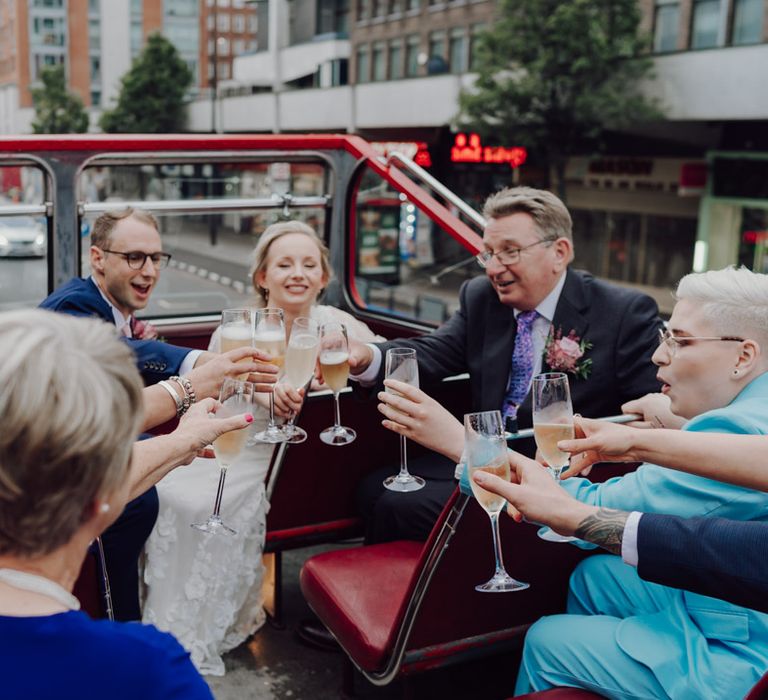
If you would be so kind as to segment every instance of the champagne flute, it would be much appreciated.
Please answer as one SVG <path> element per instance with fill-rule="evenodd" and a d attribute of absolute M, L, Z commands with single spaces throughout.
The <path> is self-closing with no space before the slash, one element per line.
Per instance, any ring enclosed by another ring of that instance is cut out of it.
<path fill-rule="evenodd" d="M 574 420 L 568 378 L 565 373 L 544 373 L 534 377 L 532 382 L 533 404 L 533 420 L 535 440 L 538 448 L 549 466 L 548 468 L 554 479 L 559 482 L 562 471 L 569 463 L 569 454 L 558 449 L 557 442 L 574 438 Z M 547 526 L 539 530 L 538 535 L 544 540 L 554 542 L 570 542 L 578 538 L 560 535 Z"/>
<path fill-rule="evenodd" d="M 227 470 L 240 454 L 248 436 L 248 430 L 244 428 L 224 433 L 214 441 L 213 446 L 215 457 L 220 469 L 220 473 L 213 511 L 206 521 L 201 523 L 194 523 L 190 526 L 206 533 L 233 535 L 237 534 L 235 530 L 224 523 L 220 515 L 221 504 Z M 227 378 L 223 382 L 220 392 L 219 399 L 222 404 L 216 415 L 221 418 L 226 418 L 245 413 L 253 413 L 255 385 L 248 382 Z"/>
<path fill-rule="evenodd" d="M 242 347 L 253 347 L 253 324 L 252 313 L 250 309 L 226 309 L 222 311 L 220 345 L 220 351 L 224 353 Z M 248 373 L 243 373 L 237 377 L 242 381 L 247 381 Z M 246 359 L 241 363 L 246 363 L 250 360 Z"/>
<path fill-rule="evenodd" d="M 282 309 L 274 308 L 265 308 L 255 311 L 254 347 L 268 353 L 271 357 L 270 362 L 278 367 L 282 374 L 286 345 L 284 317 Z M 269 419 L 267 427 L 253 436 L 253 441 L 273 444 L 283 442 L 287 439 L 285 434 L 275 422 L 274 407 L 274 388 L 269 395 Z"/>
<path fill-rule="evenodd" d="M 335 410 L 335 421 L 333 426 L 323 430 L 320 434 L 321 440 L 327 444 L 340 446 L 348 444 L 356 439 L 356 432 L 350 428 L 342 426 L 340 422 L 339 393 L 347 384 L 349 372 L 349 356 L 347 330 L 343 323 L 331 322 L 322 325 L 320 331 L 320 345 L 319 360 L 325 383 L 333 390 Z"/>
<path fill-rule="evenodd" d="M 510 472 L 504 428 L 500 410 L 466 414 L 464 418 L 465 430 L 465 452 L 471 488 L 477 501 L 489 515 L 491 521 L 495 559 L 495 573 L 486 583 L 475 586 L 475 590 L 482 592 L 512 592 L 529 588 L 529 584 L 515 580 L 505 571 L 501 549 L 498 519 L 506 501 L 503 497 L 482 488 L 473 481 L 472 474 L 476 471 L 483 471 L 499 476 L 509 482 Z"/>
<path fill-rule="evenodd" d="M 310 318 L 304 317 L 299 317 L 294 320 L 291 330 L 285 357 L 285 370 L 284 379 L 291 386 L 296 389 L 304 387 L 309 383 L 313 376 L 319 348 L 319 324 Z M 296 414 L 292 412 L 290 418 L 283 428 L 289 443 L 296 444 L 304 442 L 307 438 L 307 432 L 294 424 Z"/>
<path fill-rule="evenodd" d="M 409 348 L 394 348 L 387 350 L 385 362 L 385 377 L 401 381 L 417 388 L 419 387 L 418 368 L 415 349 Z M 400 434 L 400 469 L 399 473 L 384 480 L 383 484 L 387 489 L 400 492 L 416 491 L 424 487 L 425 483 L 423 478 L 411 475 L 407 469 L 406 446 L 406 437 Z M 387 386 L 386 391 L 398 396 L 398 393 Z"/>

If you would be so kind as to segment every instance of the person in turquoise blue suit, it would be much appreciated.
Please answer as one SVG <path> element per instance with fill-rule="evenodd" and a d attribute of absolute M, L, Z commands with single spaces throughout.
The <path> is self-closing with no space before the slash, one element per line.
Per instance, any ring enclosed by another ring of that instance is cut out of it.
<path fill-rule="evenodd" d="M 731 699 L 743 697 L 768 667 L 768 616 L 724 601 L 644 581 L 619 556 L 593 556 L 580 564 L 571 577 L 566 614 L 541 618 L 527 633 L 516 693 L 558 686 L 589 688 L 611 698 Z M 685 276 L 679 284 L 675 309 L 653 359 L 673 413 L 688 419 L 684 431 L 756 434 L 768 434 L 768 351 L 768 299 L 768 277 L 743 269 L 728 269 Z M 768 496 L 764 493 L 645 463 L 635 472 L 597 485 L 581 477 L 566 480 L 562 486 L 579 501 L 606 508 L 690 516 L 716 516 L 739 520 L 768 521 Z"/>
<path fill-rule="evenodd" d="M 768 615 L 716 599 L 640 580 L 635 569 L 615 556 L 592 556 L 577 567 L 572 577 L 566 614 L 542 618 L 528 631 L 517 688 L 518 694 L 562 685 L 592 689 L 609 698 L 670 698 L 674 700 L 728 700 L 743 697 L 768 668 Z M 684 431 L 766 435 L 768 426 L 768 277 L 740 268 L 684 276 L 677 289 L 678 302 L 653 358 L 673 413 L 686 419 Z M 636 472 L 598 485 L 579 477 L 562 482 L 566 490 L 580 501 L 607 509 L 686 516 L 717 516 L 737 521 L 768 521 L 768 494 L 651 464 L 643 464 Z M 402 395 L 379 393 L 384 426 L 458 460 L 463 436 L 455 430 L 452 416 L 422 391 L 390 380 L 391 387 Z"/>

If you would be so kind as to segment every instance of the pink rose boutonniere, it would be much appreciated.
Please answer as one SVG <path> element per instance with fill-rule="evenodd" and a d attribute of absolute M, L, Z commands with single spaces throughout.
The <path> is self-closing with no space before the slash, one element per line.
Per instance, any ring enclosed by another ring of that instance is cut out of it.
<path fill-rule="evenodd" d="M 592 344 L 576 335 L 575 330 L 571 330 L 567 336 L 563 336 L 562 328 L 557 330 L 551 329 L 545 345 L 544 360 L 550 370 L 572 374 L 583 379 L 587 378 L 591 372 L 592 358 L 584 358 L 585 352 L 591 348 Z"/>

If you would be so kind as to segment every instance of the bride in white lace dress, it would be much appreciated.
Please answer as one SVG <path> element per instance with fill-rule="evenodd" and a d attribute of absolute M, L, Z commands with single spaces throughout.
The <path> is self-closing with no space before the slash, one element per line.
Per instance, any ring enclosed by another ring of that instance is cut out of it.
<path fill-rule="evenodd" d="M 189 524 L 206 519 L 211 510 L 218 480 L 218 470 L 211 459 L 197 459 L 188 466 L 173 471 L 157 485 L 161 507 L 157 523 L 147 543 L 144 579 L 147 588 L 142 620 L 172 633 L 189 652 L 201 674 L 224 675 L 223 654 L 239 645 L 265 622 L 261 590 L 264 572 L 262 560 L 268 505 L 265 495 L 264 480 L 274 445 L 259 444 L 245 449 L 238 460 L 229 468 L 222 506 L 223 518 L 239 533 L 234 537 L 207 535 L 191 528 Z M 314 304 L 330 277 L 328 250 L 310 227 L 297 221 L 271 225 L 262 235 L 254 252 L 253 283 L 259 297 L 257 305 L 283 308 L 288 335 L 294 318 L 307 315 L 321 323 L 339 321 L 346 324 L 350 337 L 366 342 L 379 339 L 362 323 L 339 309 Z M 264 407 L 255 414 L 252 431 L 262 430 L 268 414 Z M 213 335 L 209 349 L 218 351 L 219 330 Z"/>

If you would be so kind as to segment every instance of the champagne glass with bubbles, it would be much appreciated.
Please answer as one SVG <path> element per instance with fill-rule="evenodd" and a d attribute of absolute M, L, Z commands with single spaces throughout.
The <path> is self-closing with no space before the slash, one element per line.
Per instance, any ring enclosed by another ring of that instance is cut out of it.
<path fill-rule="evenodd" d="M 561 473 L 569 465 L 569 454 L 558 449 L 557 442 L 574 438 L 574 420 L 568 378 L 565 373 L 544 373 L 534 377 L 532 385 L 533 411 L 533 422 L 536 445 L 549 466 L 548 468 L 554 479 L 559 482 Z M 538 533 L 541 538 L 553 542 L 568 542 L 577 538 L 560 535 L 549 528 L 544 526 Z"/>
<path fill-rule="evenodd" d="M 529 588 L 529 584 L 515 580 L 505 570 L 502 556 L 498 518 L 505 504 L 504 498 L 477 485 L 472 477 L 475 471 L 484 471 L 510 481 L 510 467 L 504 429 L 500 410 L 466 414 L 464 418 L 465 430 L 465 453 L 471 488 L 477 501 L 489 515 L 491 521 L 495 559 L 495 571 L 490 580 L 474 588 L 481 592 L 510 592 L 523 590 Z"/>
<path fill-rule="evenodd" d="M 313 376 L 319 348 L 319 324 L 310 318 L 304 317 L 298 317 L 293 322 L 285 357 L 285 369 L 284 380 L 295 389 L 299 389 L 308 385 Z M 303 442 L 307 439 L 307 432 L 294 424 L 296 413 L 292 413 L 284 428 L 288 443 L 295 444 Z"/>
<path fill-rule="evenodd" d="M 409 348 L 394 348 L 387 350 L 385 362 L 385 377 L 403 382 L 415 387 L 419 388 L 418 366 L 415 349 Z M 406 437 L 400 434 L 400 469 L 399 473 L 384 480 L 383 485 L 390 490 L 402 492 L 416 491 L 424 487 L 425 483 L 423 478 L 411 475 L 407 469 L 406 446 Z M 386 392 L 397 395 L 396 391 L 387 386 Z"/>
<path fill-rule="evenodd" d="M 334 425 L 322 431 L 319 436 L 324 443 L 337 446 L 349 444 L 356 439 L 356 432 L 350 428 L 342 426 L 340 422 L 339 393 L 347 384 L 349 372 L 349 356 L 347 330 L 343 323 L 331 322 L 322 325 L 320 332 L 320 345 L 319 360 L 325 383 L 330 387 L 334 394 L 335 421 Z"/>
<path fill-rule="evenodd" d="M 227 470 L 240 454 L 245 444 L 249 431 L 245 428 L 224 433 L 214 441 L 213 446 L 216 461 L 220 469 L 220 474 L 213 511 L 206 521 L 201 523 L 192 523 L 192 527 L 201 531 L 213 534 L 235 535 L 236 531 L 224 523 L 220 514 L 223 493 Z M 222 404 L 215 415 L 220 418 L 225 418 L 246 413 L 253 413 L 255 385 L 251 383 L 227 378 L 223 383 L 220 392 L 219 399 Z"/>
<path fill-rule="evenodd" d="M 286 349 L 286 342 L 284 318 L 282 309 L 274 308 L 265 308 L 255 311 L 254 347 L 267 353 L 271 356 L 270 362 L 278 367 L 282 374 Z M 253 438 L 255 442 L 272 443 L 284 442 L 287 438 L 284 432 L 275 422 L 274 405 L 274 391 L 269 393 L 269 421 L 265 429 L 255 434 Z"/>
<path fill-rule="evenodd" d="M 252 311 L 248 309 L 224 309 L 222 313 L 220 340 L 220 352 L 225 353 L 240 347 L 253 347 L 253 326 Z M 248 373 L 237 376 L 242 381 L 247 381 Z M 247 358 L 241 363 L 249 362 Z"/>

